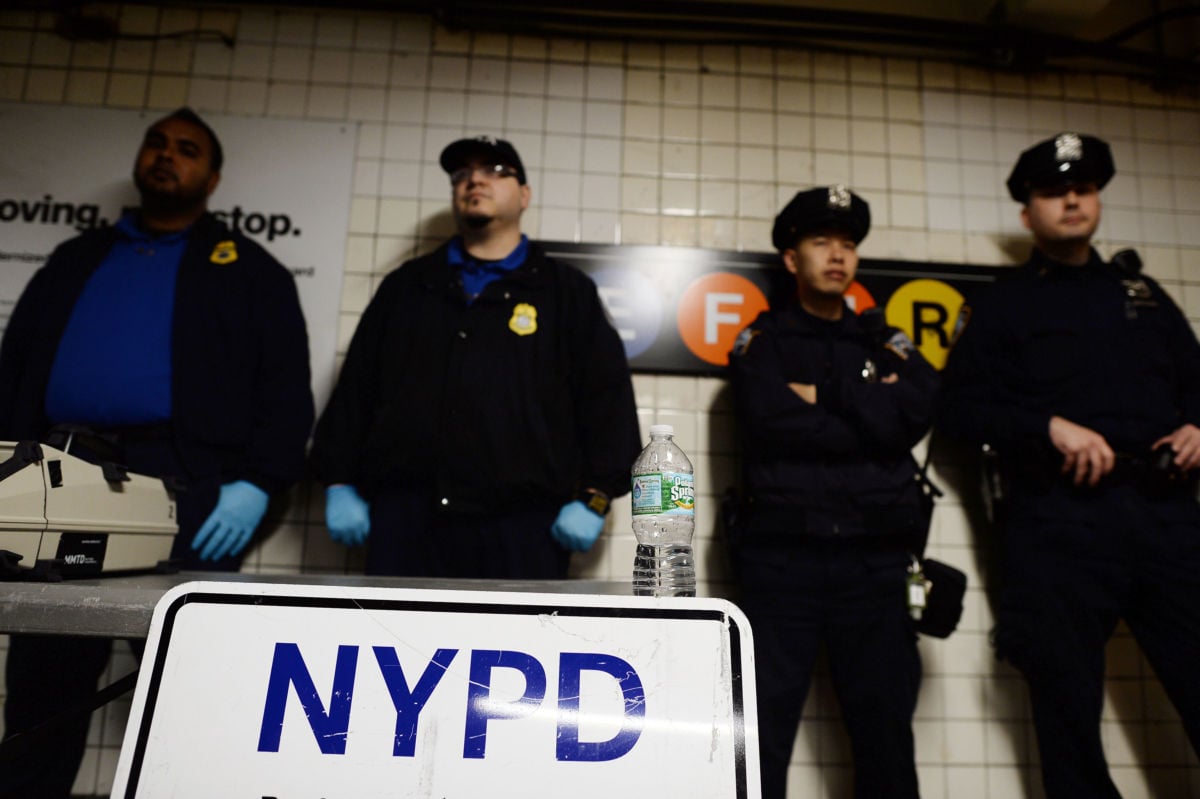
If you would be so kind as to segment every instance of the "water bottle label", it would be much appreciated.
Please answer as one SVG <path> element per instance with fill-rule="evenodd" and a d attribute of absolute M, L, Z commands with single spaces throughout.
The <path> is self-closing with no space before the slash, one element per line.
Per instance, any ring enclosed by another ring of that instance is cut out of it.
<path fill-rule="evenodd" d="M 633 477 L 632 490 L 632 507 L 634 515 L 662 514 L 694 516 L 694 479 L 692 474 L 673 472 L 662 472 L 638 475 Z"/>

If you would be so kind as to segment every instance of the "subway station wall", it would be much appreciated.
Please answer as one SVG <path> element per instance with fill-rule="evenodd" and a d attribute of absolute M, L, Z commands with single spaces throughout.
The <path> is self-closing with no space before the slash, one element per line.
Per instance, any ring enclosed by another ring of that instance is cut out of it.
<path fill-rule="evenodd" d="M 337 8 L 209 7 L 111 4 L 122 32 L 150 38 L 71 43 L 56 36 L 50 11 L 0 10 L 0 102 L 165 110 L 187 103 L 203 113 L 276 120 L 327 120 L 353 125 L 356 138 L 336 348 L 341 354 L 381 277 L 405 259 L 433 248 L 452 232 L 446 180 L 435 158 L 454 137 L 488 133 L 511 139 L 525 160 L 534 197 L 524 228 L 533 238 L 579 245 L 688 249 L 741 253 L 768 262 L 773 215 L 799 188 L 845 182 L 872 204 L 873 229 L 860 250 L 865 259 L 991 268 L 1020 263 L 1029 244 L 1002 183 L 1020 149 L 1064 129 L 1095 133 L 1111 143 L 1119 172 L 1103 195 L 1104 215 L 1096 243 L 1104 256 L 1132 246 L 1194 322 L 1200 321 L 1200 104 L 1122 78 L 1089 74 L 1016 75 L 938 63 L 781 49 L 534 38 L 443 30 L 424 17 L 351 12 Z M 935 514 L 930 551 L 966 570 L 972 579 L 963 623 L 950 640 L 921 642 L 925 677 L 915 723 L 922 794 L 926 797 L 1041 797 L 1036 751 L 1023 684 L 1014 670 L 995 661 L 989 646 L 988 547 L 970 454 L 936 448 L 932 476 L 946 491 Z M 1200 797 L 1200 767 L 1160 686 L 1124 629 L 1110 645 L 1103 739 L 1116 781 L 1126 797 Z M 715 512 L 720 493 L 738 480 L 738 450 L 729 392 L 720 374 L 655 371 L 634 375 L 641 423 L 670 423 L 697 467 L 697 559 L 708 591 L 732 593 Z M 306 484 L 295 488 L 269 536 L 250 553 L 245 569 L 261 573 L 356 572 L 362 556 L 328 541 L 319 491 Z M 820 678 L 809 697 L 794 755 L 791 796 L 850 797 L 850 759 L 830 685 Z M 618 501 L 598 546 L 571 566 L 577 577 L 626 579 L 634 551 L 628 498 Z M 119 703 L 96 714 L 78 792 L 104 794 L 110 786 L 127 710 Z M 220 32 L 235 39 L 233 48 L 212 37 L 152 38 L 194 28 Z M 118 676 L 134 664 L 120 646 L 111 671 Z M 112 157 L 132 161 L 136 142 Z"/>

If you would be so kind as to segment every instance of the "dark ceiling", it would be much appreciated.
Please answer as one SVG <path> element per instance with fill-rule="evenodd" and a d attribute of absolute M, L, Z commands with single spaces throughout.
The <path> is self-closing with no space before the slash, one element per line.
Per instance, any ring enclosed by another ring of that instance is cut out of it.
<path fill-rule="evenodd" d="M 1132 75 L 1169 86 L 1195 86 L 1200 80 L 1200 5 L 1177 0 L 866 0 L 783 0 L 753 3 L 712 0 L 637 0 L 553 2 L 506 2 L 502 0 L 450 0 L 405 3 L 365 0 L 376 7 L 395 8 L 402 5 L 427 11 L 448 27 L 561 35 L 747 43 L 938 59 L 1011 70 L 1083 70 Z"/>
<path fill-rule="evenodd" d="M 723 2 L 719 0 L 562 0 L 558 2 L 522 2 L 518 0 L 295 0 L 285 3 L 168 0 L 167 5 L 229 7 L 248 5 L 330 7 L 426 14 L 451 29 L 549 36 L 767 45 L 937 60 L 1017 71 L 1084 71 L 1124 75 L 1151 82 L 1159 89 L 1198 93 L 1200 79 L 1200 5 L 1179 0 L 767 0 L 759 2 Z M 17 0 L 18 6 L 62 11 L 65 17 L 90 15 L 92 6 L 68 0 Z"/>

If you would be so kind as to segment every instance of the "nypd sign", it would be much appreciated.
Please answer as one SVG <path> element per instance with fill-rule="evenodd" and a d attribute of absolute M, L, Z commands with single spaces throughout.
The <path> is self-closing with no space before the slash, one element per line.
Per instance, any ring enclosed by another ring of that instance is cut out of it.
<path fill-rule="evenodd" d="M 288 799 L 415 797 L 641 796 L 759 797 L 751 636 L 745 617 L 725 600 L 191 582 L 168 592 L 156 609 L 112 793 L 113 797 L 236 797 Z"/>

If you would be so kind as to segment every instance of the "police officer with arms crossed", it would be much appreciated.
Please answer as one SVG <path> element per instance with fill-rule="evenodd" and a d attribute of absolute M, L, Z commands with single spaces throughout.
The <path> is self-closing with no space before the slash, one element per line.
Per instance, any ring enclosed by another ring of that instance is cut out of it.
<path fill-rule="evenodd" d="M 520 218 L 532 198 L 521 159 L 508 141 L 484 137 L 455 141 L 443 150 L 439 163 L 449 176 L 458 235 L 430 254 L 405 263 L 386 277 L 360 321 L 331 400 L 317 427 L 312 457 L 316 476 L 327 485 L 326 519 L 333 540 L 352 545 L 367 543 L 366 572 L 377 575 L 525 579 L 566 577 L 570 552 L 589 550 L 600 534 L 610 500 L 629 491 L 629 469 L 640 448 L 632 386 L 621 340 L 606 318 L 594 284 L 578 270 L 553 260 L 520 232 Z"/>
<path fill-rule="evenodd" d="M 1200 524 L 1195 475 L 1200 453 L 1200 347 L 1186 319 L 1157 283 L 1124 263 L 1105 263 L 1090 245 L 1100 219 L 1100 192 L 1115 172 L 1108 144 L 1091 136 L 1063 133 L 1022 152 L 1006 185 L 1035 241 L 1030 260 L 977 303 L 953 350 L 944 375 L 946 388 L 939 430 L 997 449 L 1008 486 L 1002 533 L 1004 560 L 995 634 L 996 654 L 1021 670 L 1029 687 L 1047 797 L 1054 799 L 1119 797 L 1107 769 L 1100 736 L 1106 642 L 1122 617 L 1136 637 L 1179 712 L 1194 749 L 1200 741 Z"/>
<path fill-rule="evenodd" d="M 30 281 L 15 308 L 0 347 L 0 439 L 42 440 L 53 424 L 86 425 L 131 471 L 167 478 L 175 485 L 179 531 L 171 554 L 185 569 L 236 571 L 272 494 L 285 488 L 303 474 L 305 444 L 313 421 L 306 329 L 292 275 L 266 251 L 207 212 L 207 201 L 219 182 L 224 155 L 214 131 L 190 109 L 182 108 L 153 123 L 146 131 L 132 173 L 142 203 L 114 225 L 92 230 L 59 246 Z M 26 747 L 13 738 L 66 709 L 83 705 L 93 692 L 113 647 L 110 640 L 13 635 L 7 660 L 6 741 L 0 748 L 0 797 L 67 797 L 83 755 L 89 716 L 82 714 Z"/>
<path fill-rule="evenodd" d="M 765 312 L 739 335 L 729 362 L 744 450 L 744 480 L 749 502 L 746 524 L 737 537 L 736 566 L 742 606 L 754 628 L 763 799 L 784 798 L 790 758 L 819 645 L 824 642 L 834 685 L 852 745 L 857 797 L 916 797 L 918 793 L 911 725 L 921 674 L 913 622 L 906 604 L 906 580 L 912 552 L 924 535 L 920 489 L 911 449 L 928 430 L 939 376 L 901 331 L 887 328 L 877 310 L 857 317 L 842 297 L 857 273 L 857 247 L 869 230 L 868 203 L 840 185 L 799 192 L 776 218 L 772 239 L 797 287 L 794 304 Z"/>

